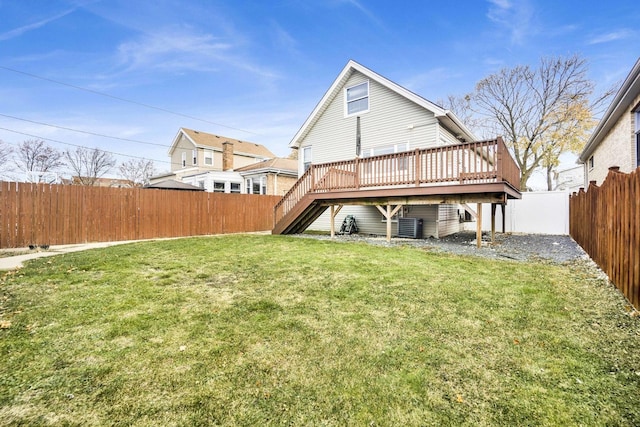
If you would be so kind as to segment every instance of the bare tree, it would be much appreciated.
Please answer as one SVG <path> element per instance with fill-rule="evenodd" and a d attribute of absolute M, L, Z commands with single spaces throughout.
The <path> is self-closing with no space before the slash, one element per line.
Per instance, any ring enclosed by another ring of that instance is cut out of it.
<path fill-rule="evenodd" d="M 20 172 L 24 172 L 27 176 L 27 180 L 34 182 L 45 182 L 50 183 L 56 180 L 55 173 L 60 167 L 64 165 L 63 154 L 54 148 L 48 145 L 42 140 L 26 140 L 19 145 L 15 153 L 14 160 L 17 167 Z"/>
<path fill-rule="evenodd" d="M 589 96 L 593 93 L 594 85 L 587 77 L 587 61 L 579 56 L 541 59 L 539 67 L 533 70 L 528 66 L 520 66 L 510 69 L 506 68 L 482 80 L 477 84 L 472 100 L 476 111 L 487 119 L 485 125 L 492 126 L 502 135 L 510 148 L 521 171 L 521 190 L 527 190 L 527 182 L 531 175 L 537 168 L 544 166 L 551 170 L 548 166 L 557 163 L 558 156 L 569 150 L 579 149 L 586 141 L 586 132 L 582 131 L 592 124 L 592 106 L 589 102 Z M 581 132 L 575 133 L 575 127 L 566 125 L 567 121 L 580 127 Z M 572 108 L 577 105 L 581 108 Z"/>
<path fill-rule="evenodd" d="M 125 179 L 130 181 L 135 186 L 143 186 L 148 184 L 150 177 L 154 175 L 155 169 L 153 161 L 145 159 L 131 159 L 131 160 L 121 163 L 119 167 L 120 175 Z"/>
<path fill-rule="evenodd" d="M 471 105 L 472 99 L 471 93 L 463 96 L 448 95 L 446 99 L 437 101 L 437 104 L 443 108 L 452 112 L 461 120 L 463 124 L 473 132 L 476 133 L 483 130 L 480 119 L 475 115 Z M 482 135 L 480 139 L 485 139 Z"/>
<path fill-rule="evenodd" d="M 8 144 L 1 140 L 0 141 L 0 174 L 5 173 L 9 166 L 9 160 L 13 152 L 12 147 Z"/>
<path fill-rule="evenodd" d="M 77 178 L 78 184 L 91 186 L 95 185 L 98 179 L 110 171 L 116 165 L 116 160 L 110 153 L 97 149 L 78 147 L 73 151 L 65 150 L 64 154 L 68 165 Z"/>

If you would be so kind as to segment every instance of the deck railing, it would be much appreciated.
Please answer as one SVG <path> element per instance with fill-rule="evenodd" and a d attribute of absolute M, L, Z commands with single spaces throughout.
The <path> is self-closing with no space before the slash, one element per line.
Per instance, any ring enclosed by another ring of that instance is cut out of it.
<path fill-rule="evenodd" d="M 501 182 L 506 182 L 519 190 L 520 182 L 520 171 L 501 138 L 492 140 L 429 148 L 344 161 L 311 165 L 298 181 L 274 208 L 274 220 L 277 224 L 306 194 L 337 191 L 370 189 L 381 187 L 444 185 Z"/>

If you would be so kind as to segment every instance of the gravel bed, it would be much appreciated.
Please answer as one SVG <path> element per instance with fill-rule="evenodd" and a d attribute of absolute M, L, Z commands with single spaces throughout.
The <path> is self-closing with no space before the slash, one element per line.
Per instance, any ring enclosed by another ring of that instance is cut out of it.
<path fill-rule="evenodd" d="M 490 243 L 490 233 L 483 233 L 481 248 L 477 248 L 475 232 L 461 232 L 439 239 L 430 238 L 422 239 L 392 238 L 391 243 L 387 243 L 385 236 L 347 235 L 336 235 L 335 240 L 339 242 L 365 242 L 371 244 L 385 246 L 412 246 L 440 252 L 483 257 L 494 259 L 507 259 L 519 261 L 526 261 L 541 260 L 556 263 L 565 263 L 590 259 L 583 249 L 569 236 L 551 235 L 496 233 L 495 243 Z M 329 240 L 330 236 L 326 235 L 300 234 L 297 237 Z"/>

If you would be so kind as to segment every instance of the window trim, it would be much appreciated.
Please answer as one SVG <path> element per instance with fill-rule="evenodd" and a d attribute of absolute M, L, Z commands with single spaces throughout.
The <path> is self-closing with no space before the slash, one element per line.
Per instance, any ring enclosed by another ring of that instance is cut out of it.
<path fill-rule="evenodd" d="M 303 172 L 307 172 L 305 171 L 311 166 L 312 162 L 312 146 L 306 146 L 308 147 L 303 147 L 302 159 L 303 167 Z M 308 157 L 307 155 L 308 152 Z"/>
<path fill-rule="evenodd" d="M 594 157 L 595 156 L 591 155 L 588 160 L 588 165 L 589 171 L 593 170 L 594 166 Z"/>
<path fill-rule="evenodd" d="M 358 83 L 348 87 L 344 87 L 344 93 L 343 97 L 344 103 L 344 117 L 350 117 L 370 112 L 370 84 L 368 79 L 366 81 Z M 366 85 L 366 95 L 352 100 L 348 100 L 348 91 L 362 85 Z M 363 99 L 367 99 L 367 105 L 366 109 L 353 112 L 349 113 L 349 104 Z"/>
<path fill-rule="evenodd" d="M 213 183 L 212 192 L 217 193 L 226 193 L 226 182 L 224 181 L 218 181 L 214 180 Z M 222 184 L 222 188 L 221 189 L 219 188 L 220 184 Z M 218 186 L 218 188 L 215 187 Z"/>
<path fill-rule="evenodd" d="M 186 154 L 187 154 L 186 152 L 182 152 L 182 168 L 185 168 L 186 166 Z"/>
<path fill-rule="evenodd" d="M 204 165 L 213 165 L 213 151 L 211 150 L 204 150 Z M 206 161 L 209 160 L 209 162 Z"/>
<path fill-rule="evenodd" d="M 192 151 L 192 165 L 197 165 L 197 150 L 195 149 L 193 150 Z"/>

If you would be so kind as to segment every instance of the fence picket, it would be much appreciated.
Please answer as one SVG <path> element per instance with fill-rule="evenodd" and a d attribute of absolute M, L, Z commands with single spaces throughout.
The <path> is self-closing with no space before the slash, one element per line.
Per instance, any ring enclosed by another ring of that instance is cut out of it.
<path fill-rule="evenodd" d="M 592 182 L 586 192 L 581 190 L 570 197 L 570 234 L 600 267 L 635 308 L 640 311 L 640 168 L 628 174 L 619 172 L 616 168 L 612 168 L 603 184 L 599 187 Z"/>

